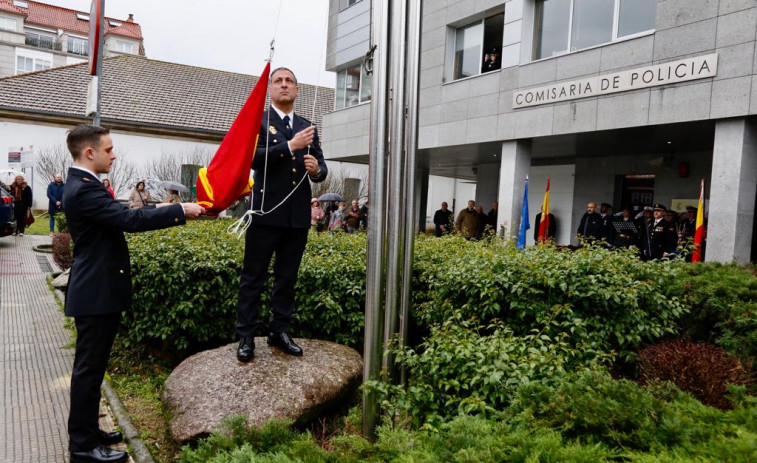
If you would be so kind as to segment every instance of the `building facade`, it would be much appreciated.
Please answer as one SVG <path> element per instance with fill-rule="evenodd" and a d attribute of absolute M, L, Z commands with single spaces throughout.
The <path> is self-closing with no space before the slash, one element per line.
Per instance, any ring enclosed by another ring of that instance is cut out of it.
<path fill-rule="evenodd" d="M 531 221 L 538 212 L 548 177 L 551 181 L 551 212 L 558 218 L 558 244 L 576 243 L 576 229 L 588 201 L 612 203 L 616 210 L 629 205 L 637 210 L 657 202 L 679 211 L 698 199 L 700 179 L 705 179 L 708 222 L 707 261 L 755 261 L 755 205 L 757 193 L 757 0 L 423 0 L 419 127 L 419 159 L 426 174 L 476 181 L 476 201 L 486 207 L 499 200 L 499 222 L 507 231 L 518 230 L 525 178 L 529 178 Z M 359 66 L 370 45 L 370 1 L 331 0 L 327 68 L 338 73 L 334 112 L 324 117 L 324 152 L 340 160 L 367 163 L 370 110 L 370 77 Z"/>
<path fill-rule="evenodd" d="M 88 59 L 90 19 L 90 13 L 68 9 L 30 0 L 0 0 L 0 77 L 20 74 L 48 69 L 82 62 Z M 145 56 L 141 28 L 131 16 L 125 20 L 105 18 L 105 29 L 104 56 L 109 57 L 124 54 Z"/>

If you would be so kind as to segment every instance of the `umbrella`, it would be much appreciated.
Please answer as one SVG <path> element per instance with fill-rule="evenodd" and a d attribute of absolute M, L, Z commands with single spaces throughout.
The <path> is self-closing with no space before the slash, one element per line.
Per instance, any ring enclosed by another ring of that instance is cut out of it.
<path fill-rule="evenodd" d="M 174 190 L 179 192 L 188 193 L 189 193 L 189 189 L 185 186 L 182 184 L 176 182 L 170 181 L 162 181 L 159 185 L 167 190 Z"/>
<path fill-rule="evenodd" d="M 344 199 L 341 195 L 334 193 L 327 193 L 322 195 L 317 199 L 320 201 L 344 201 Z"/>
<path fill-rule="evenodd" d="M 21 175 L 26 181 L 27 175 L 22 172 L 11 169 L 2 169 L 0 172 L 0 182 L 5 183 L 3 184 L 10 185 L 14 181 L 16 176 Z"/>

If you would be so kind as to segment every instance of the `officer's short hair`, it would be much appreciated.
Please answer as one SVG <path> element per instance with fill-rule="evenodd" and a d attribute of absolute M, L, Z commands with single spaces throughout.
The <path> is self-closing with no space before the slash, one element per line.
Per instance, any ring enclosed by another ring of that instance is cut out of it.
<path fill-rule="evenodd" d="M 272 71 L 270 75 L 272 80 L 276 73 L 280 71 L 287 71 L 291 73 L 294 79 L 295 86 L 296 85 L 298 85 L 297 77 L 291 69 L 284 67 L 278 67 Z"/>
<path fill-rule="evenodd" d="M 98 148 L 101 142 L 101 137 L 110 133 L 109 129 L 88 124 L 81 124 L 68 132 L 67 139 L 67 146 L 74 160 L 78 159 L 84 149 L 88 147 Z"/>

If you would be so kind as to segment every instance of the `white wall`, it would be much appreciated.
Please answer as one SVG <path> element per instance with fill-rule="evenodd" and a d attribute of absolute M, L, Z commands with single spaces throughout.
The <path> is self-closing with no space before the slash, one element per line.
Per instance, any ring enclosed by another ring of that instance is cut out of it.
<path fill-rule="evenodd" d="M 117 163 L 119 158 L 126 159 L 135 164 L 138 168 L 144 165 L 148 159 L 159 157 L 164 152 L 173 152 L 190 151 L 197 147 L 204 147 L 215 152 L 219 144 L 194 142 L 186 140 L 154 137 L 112 132 L 113 137 Z M 8 158 L 7 154 L 9 148 L 22 146 L 26 148 L 32 145 L 35 149 L 58 145 L 65 146 L 66 132 L 72 127 L 64 127 L 32 124 L 4 121 L 0 121 L 0 169 L 8 168 Z M 29 177 L 34 176 L 33 188 L 35 208 L 47 208 L 46 188 L 49 181 L 34 173 L 29 169 L 24 169 Z"/>
<path fill-rule="evenodd" d="M 550 212 L 554 215 L 557 222 L 557 228 L 556 243 L 562 245 L 570 244 L 573 233 L 571 232 L 574 228 L 572 221 L 574 187 L 575 165 L 539 166 L 531 166 L 529 176 L 529 219 L 531 227 L 528 233 L 527 245 L 534 245 L 534 229 L 539 226 L 535 221 L 536 214 L 538 214 L 542 205 L 548 177 L 550 178 Z"/>

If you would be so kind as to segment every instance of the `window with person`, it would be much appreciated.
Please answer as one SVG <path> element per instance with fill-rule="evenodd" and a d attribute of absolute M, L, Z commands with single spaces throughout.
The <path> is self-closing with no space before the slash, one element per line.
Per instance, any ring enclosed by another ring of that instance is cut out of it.
<path fill-rule="evenodd" d="M 372 78 L 365 70 L 361 63 L 338 72 L 337 77 L 335 109 L 340 109 L 357 105 L 371 100 L 371 94 Z"/>
<path fill-rule="evenodd" d="M 535 9 L 533 59 L 540 59 L 592 47 L 654 30 L 657 0 L 537 0 Z"/>
<path fill-rule="evenodd" d="M 504 22 L 504 13 L 500 13 L 458 28 L 455 32 L 455 48 L 453 70 L 453 79 L 455 80 L 501 69 L 501 51 Z"/>

